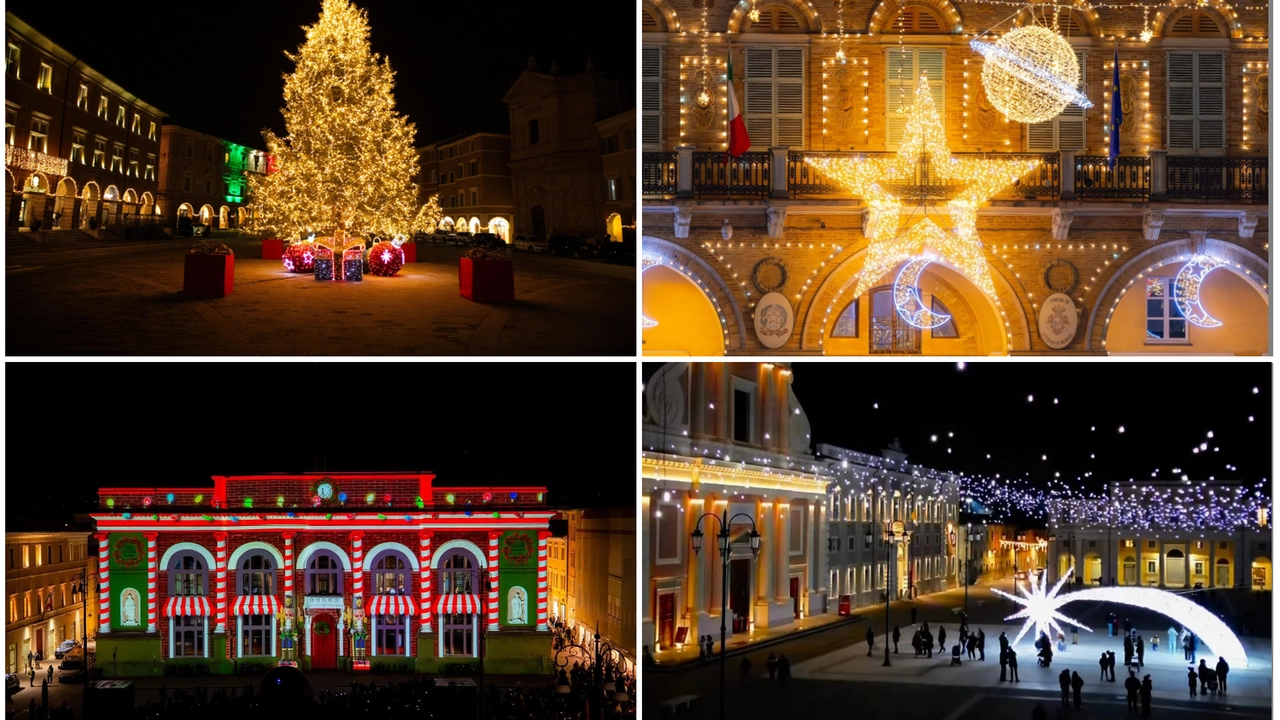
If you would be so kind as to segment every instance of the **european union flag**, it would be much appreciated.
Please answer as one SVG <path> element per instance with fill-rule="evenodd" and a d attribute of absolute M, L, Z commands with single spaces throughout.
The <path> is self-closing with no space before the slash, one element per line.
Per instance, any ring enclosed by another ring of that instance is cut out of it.
<path fill-rule="evenodd" d="M 1118 46 L 1115 51 L 1112 88 L 1109 153 L 1109 167 L 1114 170 L 1119 150 L 1120 127 L 1123 120 L 1123 114 L 1121 106 Z"/>

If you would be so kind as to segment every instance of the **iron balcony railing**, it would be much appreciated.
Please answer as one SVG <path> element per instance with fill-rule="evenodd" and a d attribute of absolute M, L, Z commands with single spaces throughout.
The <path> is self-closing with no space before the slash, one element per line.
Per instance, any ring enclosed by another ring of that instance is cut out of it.
<path fill-rule="evenodd" d="M 642 194 L 646 196 L 659 196 L 674 195 L 677 191 L 677 160 L 678 156 L 676 152 L 643 152 L 642 157 Z"/>
<path fill-rule="evenodd" d="M 692 158 L 692 189 L 696 196 L 767 196 L 770 189 L 770 152 L 747 152 L 735 158 L 727 158 L 725 152 L 695 152 Z"/>
<path fill-rule="evenodd" d="M 1170 156 L 1167 160 L 1168 173 L 1167 193 L 1170 200 L 1178 200 L 1253 203 L 1268 203 L 1268 159 L 1264 157 L 1204 157 Z"/>
<path fill-rule="evenodd" d="M 1078 155 L 1075 159 L 1075 193 L 1077 198 L 1083 200 L 1121 200 L 1142 202 L 1149 199 L 1151 192 L 1151 162 L 1148 156 L 1118 156 L 1113 169 L 1107 156 Z"/>
<path fill-rule="evenodd" d="M 791 197 L 851 196 L 848 190 L 833 182 L 807 161 L 811 159 L 828 158 L 882 157 L 893 154 L 889 152 L 861 152 L 793 151 L 788 153 L 787 165 L 788 189 Z M 974 153 L 952 153 L 956 158 L 989 156 L 1003 158 L 1023 158 L 1040 160 L 1040 164 L 1032 171 L 994 196 L 995 199 L 1042 199 L 1055 200 L 1060 196 L 1060 154 L 1056 153 L 1006 153 L 996 154 Z M 940 195 L 945 195 L 948 188 L 960 189 L 965 184 L 961 182 L 952 183 L 930 172 L 923 184 L 936 186 Z"/>

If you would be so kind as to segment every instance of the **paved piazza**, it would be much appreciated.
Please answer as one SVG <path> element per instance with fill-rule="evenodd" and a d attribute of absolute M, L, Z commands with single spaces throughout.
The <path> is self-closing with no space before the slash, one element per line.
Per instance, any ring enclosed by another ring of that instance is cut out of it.
<path fill-rule="evenodd" d="M 477 305 L 458 295 L 458 260 L 466 248 L 450 245 L 419 245 L 419 262 L 407 265 L 391 279 L 367 275 L 362 283 L 316 282 L 311 276 L 286 273 L 279 261 L 262 260 L 258 241 L 242 238 L 216 239 L 231 246 L 236 255 L 234 293 L 224 299 L 192 300 L 182 296 L 183 255 L 194 239 L 130 242 L 52 240 L 44 246 L 11 235 L 6 244 L 6 352 L 16 355 L 633 355 L 635 344 L 635 268 L 627 264 L 513 253 L 517 302 L 508 306 Z"/>

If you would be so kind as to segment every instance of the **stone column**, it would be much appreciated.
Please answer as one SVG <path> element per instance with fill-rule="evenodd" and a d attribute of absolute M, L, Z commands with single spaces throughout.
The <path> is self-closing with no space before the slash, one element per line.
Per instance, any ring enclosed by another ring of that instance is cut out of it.
<path fill-rule="evenodd" d="M 488 535 L 488 567 L 490 587 L 486 600 L 488 605 L 487 618 L 487 631 L 492 632 L 499 631 L 499 541 L 501 533 L 492 530 Z M 539 613 L 540 623 L 544 599 L 545 583 L 546 579 L 545 572 L 546 563 L 545 556 L 545 542 L 540 535 L 539 546 L 539 572 L 538 583 Z M 482 591 L 483 586 L 476 589 Z"/>
<path fill-rule="evenodd" d="M 1190 574 L 1192 566 L 1191 561 L 1191 553 L 1192 541 L 1188 540 L 1186 545 L 1186 549 L 1184 552 L 1183 563 L 1184 561 L 1184 589 L 1189 589 L 1191 586 L 1191 576 Z"/>
<path fill-rule="evenodd" d="M 788 156 L 789 147 L 775 147 L 769 147 L 770 157 L 770 198 L 785 198 L 789 197 L 787 172 Z"/>
<path fill-rule="evenodd" d="M 147 542 L 148 576 L 148 596 L 147 600 L 148 616 L 148 622 L 147 633 L 153 633 L 157 631 L 156 619 L 158 614 L 157 606 L 158 602 L 157 571 L 158 562 L 157 551 L 158 532 L 149 532 L 144 534 Z"/>
<path fill-rule="evenodd" d="M 433 532 L 424 530 L 419 532 L 420 593 L 420 604 L 419 611 L 420 625 L 419 632 L 425 634 L 430 632 L 432 627 L 432 576 L 431 572 Z"/>
<path fill-rule="evenodd" d="M 214 532 L 216 573 L 215 577 L 216 591 L 215 601 L 216 605 L 216 633 L 225 634 L 227 630 L 228 597 L 227 596 L 228 584 L 227 561 L 228 563 L 227 546 L 228 533 L 224 532 Z"/>
<path fill-rule="evenodd" d="M 1076 162 L 1075 158 L 1076 150 L 1061 150 L 1060 155 L 1060 199 L 1066 201 L 1075 199 L 1074 189 L 1075 183 L 1075 168 Z"/>
<path fill-rule="evenodd" d="M 1167 188 L 1167 161 L 1168 151 L 1161 149 L 1150 149 L 1149 153 L 1151 173 L 1151 182 L 1150 201 L 1155 202 L 1168 201 Z"/>
<path fill-rule="evenodd" d="M 99 618 L 98 633 L 110 633 L 110 595 L 109 572 L 109 535 L 105 533 L 96 533 L 95 537 L 98 542 L 99 549 L 98 554 L 99 582 Z"/>
<path fill-rule="evenodd" d="M 694 502 L 695 498 L 686 497 L 680 499 L 685 508 L 685 521 L 681 536 L 678 540 L 684 550 L 687 586 L 686 593 L 686 605 L 691 634 L 697 635 L 698 620 L 704 608 L 704 574 L 701 553 L 695 555 L 692 550 L 691 537 L 696 528 L 698 519 L 702 514 L 702 502 Z"/>
<path fill-rule="evenodd" d="M 1158 560 L 1157 564 L 1158 578 L 1157 587 L 1161 588 L 1165 587 L 1165 576 L 1164 559 L 1165 555 L 1164 544 L 1164 540 L 1157 541 Z"/>
<path fill-rule="evenodd" d="M 775 599 L 780 602 L 785 601 L 789 596 L 789 534 L 790 512 L 789 501 L 779 497 L 776 527 L 775 582 Z"/>
<path fill-rule="evenodd" d="M 1208 558 L 1208 579 L 1207 588 L 1214 588 L 1216 585 L 1216 556 L 1217 540 L 1210 540 L 1210 552 Z"/>
<path fill-rule="evenodd" d="M 691 145 L 677 145 L 676 149 L 677 155 L 677 190 L 676 197 L 680 199 L 693 198 L 692 183 L 693 172 L 692 167 L 692 153 L 695 147 Z"/>

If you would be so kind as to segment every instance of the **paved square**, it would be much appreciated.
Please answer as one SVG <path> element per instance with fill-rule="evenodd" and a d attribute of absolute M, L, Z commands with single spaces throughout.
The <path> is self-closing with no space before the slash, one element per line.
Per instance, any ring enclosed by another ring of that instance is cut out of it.
<path fill-rule="evenodd" d="M 103 241 L 50 234 L 49 242 L 40 246 L 25 234 L 12 233 L 6 240 L 6 353 L 10 355 L 350 355 L 634 355 L 636 342 L 635 271 L 634 265 L 514 253 L 516 303 L 499 307 L 473 303 L 458 295 L 458 260 L 466 248 L 450 245 L 419 244 L 419 262 L 408 264 L 392 279 L 367 275 L 361 283 L 316 282 L 311 276 L 287 273 L 279 261 L 261 260 L 260 242 L 245 238 L 220 239 L 236 252 L 234 294 L 215 300 L 187 299 L 182 293 L 184 254 L 194 240 L 182 239 L 143 242 Z"/>

